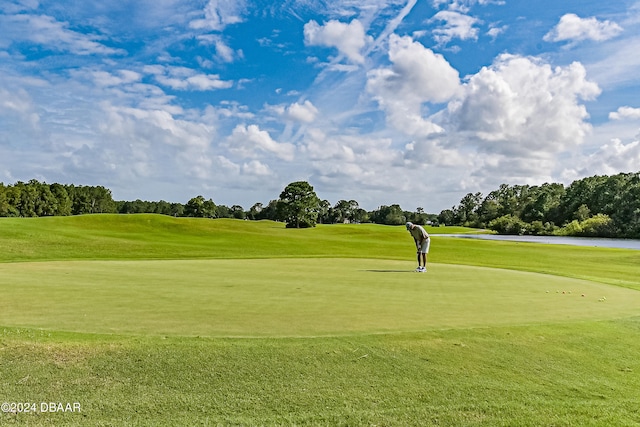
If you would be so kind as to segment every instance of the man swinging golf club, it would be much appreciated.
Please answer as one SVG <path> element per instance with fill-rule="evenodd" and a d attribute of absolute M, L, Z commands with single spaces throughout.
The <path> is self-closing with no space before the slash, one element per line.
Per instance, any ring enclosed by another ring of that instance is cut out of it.
<path fill-rule="evenodd" d="M 406 228 L 413 238 L 415 242 L 417 250 L 417 254 L 418 268 L 414 271 L 419 272 L 426 272 L 427 255 L 429 252 L 430 242 L 430 238 L 427 232 L 422 226 L 407 222 L 406 224 Z"/>

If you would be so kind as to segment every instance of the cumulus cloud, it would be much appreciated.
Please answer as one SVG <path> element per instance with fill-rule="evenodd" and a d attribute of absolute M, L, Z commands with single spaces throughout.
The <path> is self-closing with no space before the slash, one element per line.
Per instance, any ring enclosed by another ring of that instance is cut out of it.
<path fill-rule="evenodd" d="M 304 41 L 307 46 L 324 46 L 337 48 L 339 52 L 348 58 L 351 62 L 360 64 L 364 62 L 364 57 L 361 52 L 367 43 L 371 38 L 366 36 L 364 27 L 359 20 L 355 19 L 348 24 L 335 20 L 331 20 L 324 25 L 320 25 L 315 21 L 310 21 L 304 25 Z"/>
<path fill-rule="evenodd" d="M 267 131 L 262 130 L 256 125 L 237 125 L 228 139 L 228 143 L 230 151 L 245 158 L 252 158 L 258 155 L 257 151 L 265 152 L 273 154 L 282 160 L 292 161 L 295 156 L 295 145 L 288 143 L 280 143 L 274 140 Z"/>
<path fill-rule="evenodd" d="M 473 26 L 478 23 L 478 19 L 455 11 L 439 11 L 429 22 L 444 22 L 443 26 L 438 28 L 434 29 L 433 34 L 434 40 L 440 45 L 444 45 L 455 39 L 466 40 L 470 39 L 477 40 L 479 29 Z"/>
<path fill-rule="evenodd" d="M 550 155 L 580 144 L 591 127 L 586 121 L 588 114 L 581 100 L 592 100 L 601 93 L 599 87 L 586 79 L 586 71 L 580 63 L 574 63 L 565 67 L 552 67 L 536 59 L 504 54 L 497 58 L 492 66 L 483 68 L 479 73 L 470 77 L 465 85 L 462 98 L 449 105 L 450 118 L 458 132 L 463 132 L 479 141 L 479 148 L 484 151 L 496 153 L 527 156 L 538 154 Z"/>
<path fill-rule="evenodd" d="M 627 106 L 619 107 L 616 112 L 611 112 L 609 115 L 609 119 L 614 120 L 619 120 L 630 119 L 635 120 L 640 119 L 640 108 L 635 108 Z"/>
<path fill-rule="evenodd" d="M 405 148 L 404 156 L 408 167 L 414 168 L 428 165 L 432 166 L 451 167 L 463 166 L 471 170 L 477 162 L 476 156 L 471 156 L 463 151 L 456 148 L 447 148 L 441 141 L 436 138 L 431 138 L 410 142 Z"/>
<path fill-rule="evenodd" d="M 305 133 L 303 152 L 311 162 L 314 179 L 323 183 L 326 188 L 337 189 L 346 185 L 356 185 L 360 188 L 374 188 L 378 190 L 388 191 L 397 188 L 397 183 L 407 176 L 401 152 L 393 147 L 393 140 L 389 138 L 376 137 L 369 135 L 351 135 L 339 133 L 327 132 L 313 127 Z"/>
<path fill-rule="evenodd" d="M 227 26 L 243 22 L 243 14 L 246 9 L 246 0 L 209 0 L 203 12 L 204 18 L 195 19 L 190 22 L 189 26 L 194 29 L 199 29 L 219 31 L 224 30 Z"/>
<path fill-rule="evenodd" d="M 269 166 L 257 160 L 252 160 L 243 164 L 241 169 L 243 174 L 264 177 L 273 175 L 273 172 Z"/>
<path fill-rule="evenodd" d="M 192 69 L 184 67 L 155 65 L 144 67 L 144 71 L 154 76 L 158 83 L 176 90 L 198 90 L 203 91 L 229 88 L 233 86 L 233 82 L 220 79 L 220 76 L 216 74 L 201 74 Z"/>
<path fill-rule="evenodd" d="M 542 38 L 549 42 L 571 41 L 575 42 L 587 40 L 600 41 L 608 40 L 620 34 L 623 30 L 617 23 L 608 20 L 600 21 L 596 17 L 585 18 L 581 18 L 575 14 L 571 13 L 563 15 L 558 24 Z"/>
<path fill-rule="evenodd" d="M 460 88 L 459 74 L 446 60 L 443 56 L 435 53 L 409 37 L 400 37 L 392 34 L 389 41 L 389 58 L 392 63 L 392 67 L 374 69 L 368 73 L 367 89 L 387 114 L 387 119 L 390 124 L 407 135 L 418 136 L 425 136 L 442 130 L 439 126 L 424 118 L 422 113 L 423 103 L 440 103 L 448 101 L 456 95 Z"/>
<path fill-rule="evenodd" d="M 57 162 L 65 173 L 86 176 L 101 176 L 119 182 L 140 177 L 159 179 L 168 179 L 171 174 L 166 174 L 169 169 L 173 175 L 187 176 L 197 179 L 208 179 L 211 175 L 212 157 L 210 147 L 214 132 L 213 128 L 200 122 L 187 120 L 177 117 L 170 110 L 150 109 L 118 105 L 104 100 L 96 110 L 87 115 L 86 119 L 92 130 L 92 134 L 67 132 L 60 134 L 55 129 L 51 135 L 51 143 L 56 145 L 59 155 Z"/>
<path fill-rule="evenodd" d="M 595 174 L 614 175 L 621 172 L 637 172 L 640 167 L 640 140 L 635 140 L 629 143 L 625 144 L 619 139 L 616 138 L 599 148 L 599 150 L 589 156 L 584 163 L 578 176 L 591 175 Z"/>
<path fill-rule="evenodd" d="M 313 122 L 316 118 L 318 114 L 318 109 L 308 100 L 306 100 L 302 103 L 294 103 L 287 107 L 286 112 L 286 116 L 291 119 L 298 122 L 309 123 Z"/>
<path fill-rule="evenodd" d="M 475 188 L 486 188 L 506 182 L 533 184 L 551 180 L 553 171 L 562 169 L 560 157 L 573 151 L 583 144 L 592 131 L 584 101 L 591 100 L 600 94 L 599 86 L 587 79 L 584 67 L 579 63 L 554 68 L 540 59 L 504 54 L 497 58 L 491 66 L 482 68 L 477 74 L 467 77 L 459 96 L 450 102 L 446 110 L 436 118 L 446 130 L 438 139 L 440 148 L 459 150 L 473 157 L 474 161 L 465 174 Z"/>

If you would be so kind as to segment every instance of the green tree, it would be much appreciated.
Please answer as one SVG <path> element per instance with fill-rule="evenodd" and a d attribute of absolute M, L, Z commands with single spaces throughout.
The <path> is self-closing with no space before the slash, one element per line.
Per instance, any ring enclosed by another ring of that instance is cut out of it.
<path fill-rule="evenodd" d="M 359 209 L 359 205 L 357 201 L 353 200 L 345 201 L 347 200 L 341 200 L 336 203 L 331 212 L 331 216 L 332 222 L 336 223 L 353 222 L 355 213 Z"/>
<path fill-rule="evenodd" d="M 370 213 L 370 218 L 373 222 L 378 224 L 393 225 L 403 225 L 408 220 L 404 212 L 398 204 L 394 204 L 390 206 L 383 205 L 376 210 Z"/>
<path fill-rule="evenodd" d="M 454 224 L 455 218 L 455 214 L 453 210 L 454 209 L 446 209 L 442 211 L 441 211 L 437 219 L 440 224 L 446 225 L 450 225 Z"/>
<path fill-rule="evenodd" d="M 189 217 L 212 218 L 216 218 L 216 204 L 210 199 L 206 201 L 202 195 L 198 195 L 187 202 L 184 209 L 184 214 Z"/>
<path fill-rule="evenodd" d="M 579 221 L 583 221 L 589 218 L 590 216 L 591 211 L 590 210 L 586 204 L 583 204 L 578 207 L 579 208 L 575 211 L 574 218 Z"/>
<path fill-rule="evenodd" d="M 325 199 L 320 201 L 319 205 L 318 214 L 318 223 L 329 223 L 333 222 L 332 211 L 334 210 L 331 206 L 329 201 Z"/>
<path fill-rule="evenodd" d="M 7 196 L 8 192 L 7 186 L 6 188 L 3 183 L 0 183 L 0 216 L 3 217 L 9 216 L 10 208 L 10 204 Z"/>
<path fill-rule="evenodd" d="M 287 185 L 280 195 L 279 202 L 281 218 L 287 223 L 287 227 L 291 228 L 312 227 L 316 225 L 320 204 L 320 200 L 317 196 L 312 186 L 307 181 L 297 181 Z"/>
<path fill-rule="evenodd" d="M 231 214 L 233 218 L 240 219 L 244 219 L 246 218 L 246 214 L 242 206 L 238 205 L 233 205 L 231 208 Z"/>
<path fill-rule="evenodd" d="M 565 190 L 563 184 L 550 184 L 546 183 L 541 186 L 535 186 L 529 188 L 527 200 L 522 209 L 521 218 L 526 222 L 540 221 L 551 222 L 558 222 L 558 209 L 560 202 Z"/>
<path fill-rule="evenodd" d="M 50 185 L 50 190 L 52 195 L 56 198 L 57 202 L 56 209 L 53 215 L 67 216 L 72 214 L 72 202 L 67 191 L 63 185 L 56 183 Z"/>
<path fill-rule="evenodd" d="M 356 223 L 365 223 L 370 221 L 368 212 L 365 209 L 359 208 L 354 211 L 353 216 L 353 221 Z"/>
<path fill-rule="evenodd" d="M 247 217 L 251 220 L 255 220 L 260 219 L 260 215 L 263 209 L 263 204 L 259 202 L 257 203 L 256 203 L 252 206 L 251 207 L 247 213 Z"/>
<path fill-rule="evenodd" d="M 501 234 L 514 235 L 521 235 L 527 233 L 527 224 L 517 217 L 512 215 L 508 214 L 493 220 L 489 224 L 489 228 Z"/>
<path fill-rule="evenodd" d="M 255 218 L 260 220 L 265 219 L 275 221 L 280 221 L 279 208 L 279 204 L 280 204 L 278 200 L 271 200 L 264 208 L 263 205 Z"/>
<path fill-rule="evenodd" d="M 455 210 L 455 220 L 457 224 L 467 226 L 476 226 L 479 218 L 477 213 L 481 206 L 481 202 L 483 198 L 481 192 L 474 193 L 469 193 L 463 197 L 459 205 Z"/>
<path fill-rule="evenodd" d="M 112 197 L 110 189 L 100 186 L 77 186 L 72 185 L 65 187 L 71 199 L 72 203 L 72 215 L 100 213 L 113 213 L 117 212 L 116 208 L 116 204 Z"/>

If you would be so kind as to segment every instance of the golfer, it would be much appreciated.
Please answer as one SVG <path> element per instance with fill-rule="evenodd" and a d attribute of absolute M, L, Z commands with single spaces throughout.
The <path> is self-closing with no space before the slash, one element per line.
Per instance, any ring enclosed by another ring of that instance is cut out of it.
<path fill-rule="evenodd" d="M 407 222 L 406 224 L 406 228 L 413 238 L 416 244 L 417 252 L 418 267 L 415 272 L 426 272 L 427 255 L 429 252 L 430 242 L 430 238 L 427 232 L 422 226 Z"/>

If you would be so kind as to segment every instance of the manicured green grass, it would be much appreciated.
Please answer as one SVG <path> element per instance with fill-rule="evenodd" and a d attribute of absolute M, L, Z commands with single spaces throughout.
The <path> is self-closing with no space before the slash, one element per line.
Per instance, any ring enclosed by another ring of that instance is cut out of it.
<path fill-rule="evenodd" d="M 172 218 L 149 215 L 98 215 L 68 218 L 0 219 L 0 402 L 44 402 L 81 403 L 81 413 L 0 413 L 0 425 L 141 425 L 319 425 L 628 426 L 640 424 L 636 395 L 640 387 L 640 251 L 481 241 L 441 237 L 436 234 L 456 232 L 446 228 L 434 229 L 429 273 L 413 273 L 415 251 L 405 228 L 370 225 L 327 225 L 305 230 L 287 230 L 279 223 Z"/>
<path fill-rule="evenodd" d="M 0 380 L 3 400 L 81 402 L 82 413 L 0 415 L 2 425 L 156 426 L 228 425 L 237 426 L 271 425 L 348 426 L 375 425 L 400 426 L 633 426 L 638 424 L 637 392 L 639 388 L 640 319 L 631 320 L 446 330 L 415 333 L 323 338 L 237 339 L 167 338 L 61 334 L 14 330 L 0 334 L 3 374 Z"/>
<path fill-rule="evenodd" d="M 414 260 L 415 252 L 411 239 L 403 226 L 394 227 L 369 224 L 349 224 L 321 225 L 312 229 L 285 229 L 284 224 L 267 221 L 211 220 L 141 214 L 137 215 L 89 215 L 73 217 L 26 218 L 0 218 L 0 240 L 3 249 L 0 253 L 0 262 L 59 260 L 99 260 L 249 258 L 322 257 L 369 258 L 395 260 Z M 437 227 L 427 229 L 433 236 L 433 250 L 429 257 L 432 262 L 495 267 L 569 276 L 640 289 L 640 276 L 637 269 L 640 264 L 640 251 L 508 242 L 497 242 L 441 237 L 437 235 L 470 231 L 459 227 Z"/>
<path fill-rule="evenodd" d="M 414 263 L 406 261 L 359 259 L 276 258 L 244 260 L 80 261 L 0 264 L 0 275 L 3 279 L 0 325 L 86 332 L 197 336 L 307 336 L 363 334 L 555 322 L 572 320 L 621 318 L 637 314 L 640 306 L 640 292 L 578 279 L 509 270 L 432 263 L 427 274 L 413 273 Z"/>

